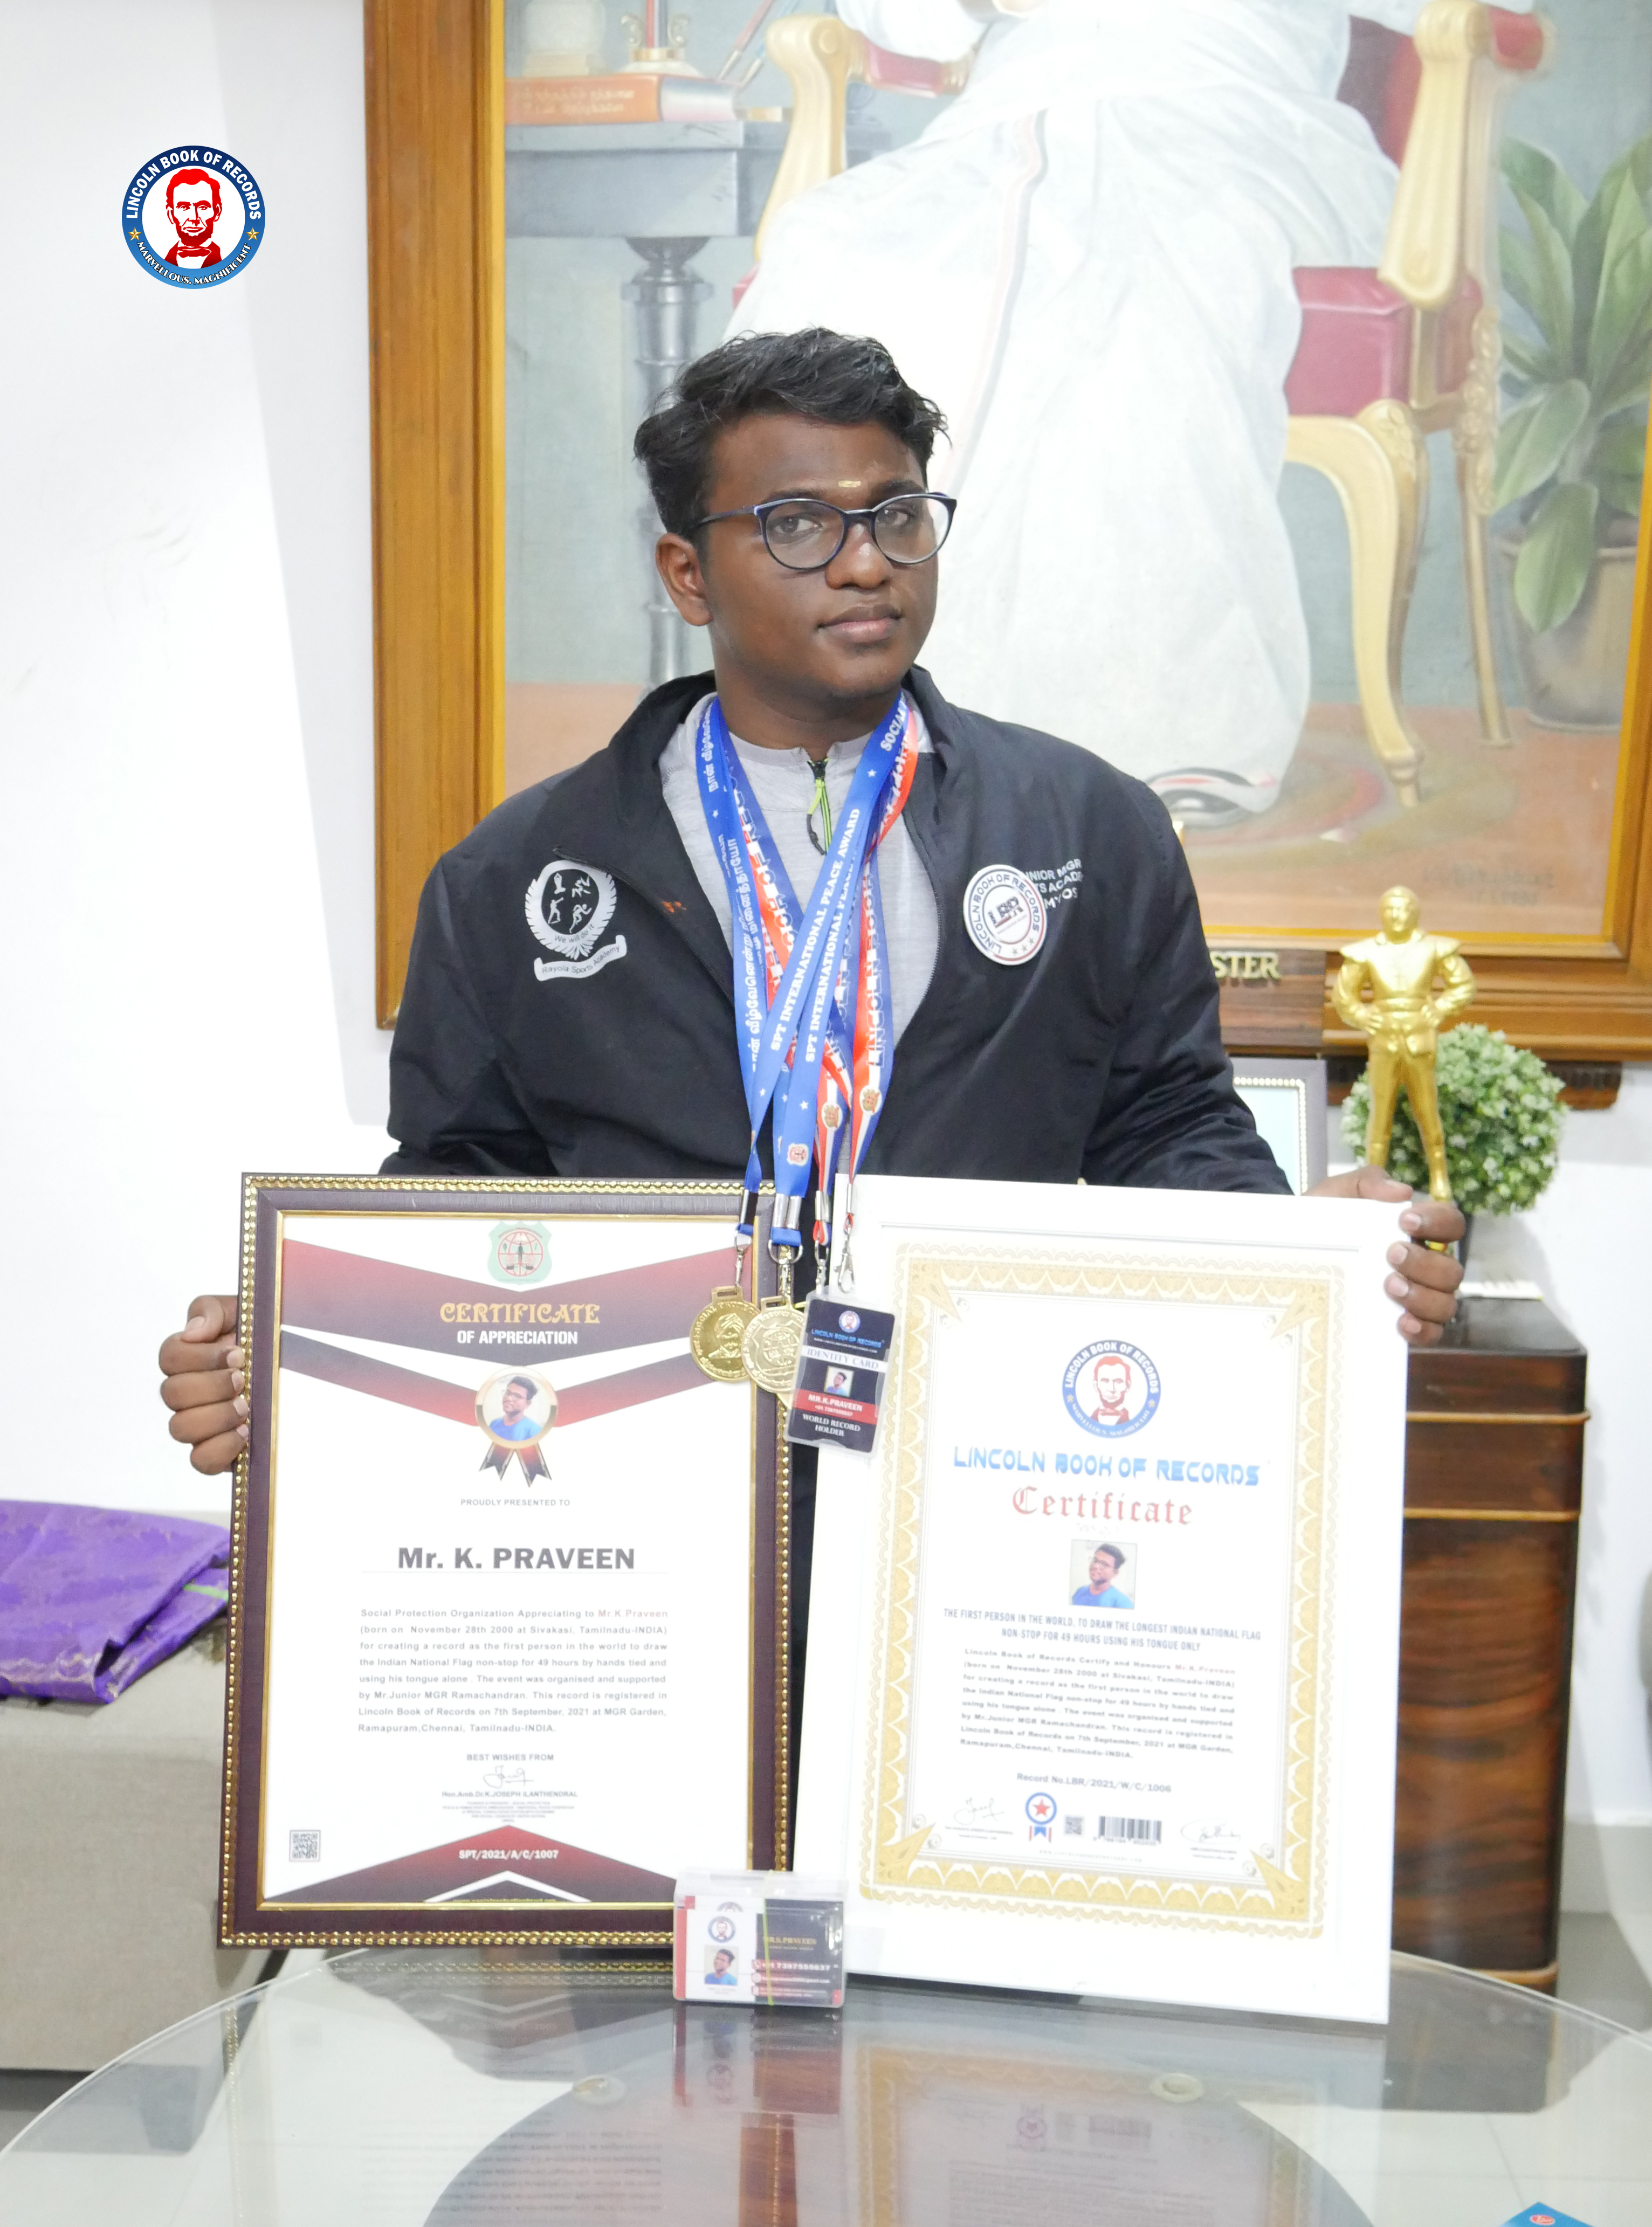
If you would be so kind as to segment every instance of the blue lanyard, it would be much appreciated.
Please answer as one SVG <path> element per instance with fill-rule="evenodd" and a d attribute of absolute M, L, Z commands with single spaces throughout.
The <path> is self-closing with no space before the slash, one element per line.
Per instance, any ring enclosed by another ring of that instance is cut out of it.
<path fill-rule="evenodd" d="M 771 1241 L 790 1248 L 800 1245 L 800 1204 L 813 1158 L 820 1068 L 831 1041 L 852 1075 L 854 1011 L 858 990 L 862 896 L 870 850 L 873 914 L 881 932 L 881 899 L 876 885 L 876 837 L 905 737 L 907 711 L 902 699 L 864 749 L 808 905 L 801 914 L 761 810 L 744 782 L 718 699 L 707 705 L 696 744 L 696 766 L 708 829 L 730 896 L 737 1030 L 751 1132 L 745 1189 L 753 1196 L 762 1181 L 756 1142 L 772 1102 L 774 1107 L 775 1210 Z M 791 954 L 769 1007 L 762 906 L 764 898 L 793 934 Z M 880 1006 L 872 1027 L 882 1045 L 890 1042 L 886 966 L 875 969 Z M 851 989 L 850 1012 L 839 1009 L 840 984 Z M 821 1189 L 829 1192 L 831 1169 L 822 1169 Z M 863 1156 L 870 1129 L 858 1140 Z"/>

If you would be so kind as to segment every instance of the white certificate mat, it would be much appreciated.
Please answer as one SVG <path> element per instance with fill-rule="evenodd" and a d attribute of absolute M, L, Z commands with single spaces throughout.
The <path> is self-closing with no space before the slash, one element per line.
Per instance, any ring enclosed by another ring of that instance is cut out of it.
<path fill-rule="evenodd" d="M 896 1314 L 890 1383 L 874 1455 L 820 1455 L 796 1862 L 845 1875 L 851 1970 L 1366 2020 L 1387 2015 L 1406 1353 L 1384 1283 L 1400 1209 L 1375 1203 L 866 1177 L 855 1186 L 854 1296 Z"/>
<path fill-rule="evenodd" d="M 689 1864 L 739 1867 L 771 1856 L 785 1793 L 774 1673 L 783 1657 L 783 1477 L 776 1476 L 775 1411 L 761 1415 L 750 1385 L 711 1381 L 689 1352 L 689 1324 L 730 1268 L 735 1194 L 717 1186 L 515 1190 L 489 1185 L 344 1186 L 335 1207 L 322 1185 L 249 1184 L 259 1263 L 251 1298 L 254 1441 L 239 1517 L 231 1866 L 240 1932 L 552 1931 L 668 1937 L 674 1879 Z"/>

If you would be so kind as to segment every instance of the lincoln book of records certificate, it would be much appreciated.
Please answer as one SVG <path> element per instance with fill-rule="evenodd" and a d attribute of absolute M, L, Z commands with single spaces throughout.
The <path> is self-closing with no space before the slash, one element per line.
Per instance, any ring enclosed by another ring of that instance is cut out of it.
<path fill-rule="evenodd" d="M 1383 1286 L 1400 1209 L 1375 1203 L 863 1177 L 854 1188 L 853 1296 L 896 1317 L 890 1379 L 875 1452 L 820 1454 L 796 1862 L 848 1879 L 847 1962 L 852 1970 L 1365 2020 L 1387 2014 L 1406 1352 Z"/>
<path fill-rule="evenodd" d="M 237 1504 L 224 1930 L 234 1938 L 448 1937 L 456 1933 L 667 1941 L 678 1872 L 771 1863 L 783 1825 L 785 1457 L 772 1399 L 707 1375 L 689 1350 L 690 1324 L 730 1270 L 738 1188 L 251 1180 L 246 1189 L 252 1439 Z"/>

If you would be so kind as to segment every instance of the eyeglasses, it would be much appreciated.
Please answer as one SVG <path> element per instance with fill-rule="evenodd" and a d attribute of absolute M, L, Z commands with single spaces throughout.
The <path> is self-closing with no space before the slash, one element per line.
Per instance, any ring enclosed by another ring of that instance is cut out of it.
<path fill-rule="evenodd" d="M 769 552 L 785 568 L 803 573 L 823 569 L 839 554 L 852 524 L 864 521 L 878 550 L 893 563 L 911 567 L 933 560 L 947 537 L 956 505 L 949 495 L 926 494 L 896 494 L 870 507 L 850 509 L 814 499 L 783 498 L 699 519 L 690 531 L 696 533 L 711 523 L 738 517 L 756 517 Z"/>

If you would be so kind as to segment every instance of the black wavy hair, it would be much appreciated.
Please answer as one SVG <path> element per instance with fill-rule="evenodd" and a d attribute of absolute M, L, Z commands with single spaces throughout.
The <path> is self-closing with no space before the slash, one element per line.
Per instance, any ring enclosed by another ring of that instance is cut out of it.
<path fill-rule="evenodd" d="M 686 365 L 669 394 L 636 431 L 633 452 L 645 469 L 656 507 L 667 531 L 687 537 L 705 512 L 711 449 L 720 431 L 753 415 L 794 415 L 831 424 L 879 424 L 898 438 L 926 471 L 937 435 L 947 430 L 941 411 L 906 383 L 886 348 L 876 339 L 813 328 L 793 333 L 742 334 Z"/>

